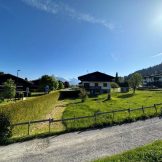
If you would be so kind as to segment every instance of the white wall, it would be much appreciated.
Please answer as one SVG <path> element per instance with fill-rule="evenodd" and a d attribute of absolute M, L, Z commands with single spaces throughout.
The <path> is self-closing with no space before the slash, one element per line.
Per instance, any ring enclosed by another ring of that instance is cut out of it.
<path fill-rule="evenodd" d="M 83 81 L 81 85 L 84 86 L 84 83 L 89 83 L 91 88 L 92 85 L 92 87 L 95 86 L 95 83 L 98 83 L 98 86 L 102 87 L 100 88 L 104 90 L 105 88 L 105 90 L 110 89 L 111 89 L 110 82 L 93 82 Z M 104 88 L 103 83 L 107 83 L 107 87 L 105 87 Z"/>

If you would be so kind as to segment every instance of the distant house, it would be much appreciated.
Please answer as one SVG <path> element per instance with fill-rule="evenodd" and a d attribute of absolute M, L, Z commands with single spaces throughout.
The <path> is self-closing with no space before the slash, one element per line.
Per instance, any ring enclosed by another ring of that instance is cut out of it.
<path fill-rule="evenodd" d="M 90 73 L 82 76 L 80 76 L 79 75 L 78 80 L 82 81 L 79 83 L 79 87 L 84 87 L 88 92 L 89 90 L 90 94 L 97 94 L 106 93 L 110 92 L 111 87 L 110 85 L 110 81 L 111 83 L 114 79 L 114 77 L 110 75 L 105 74 L 97 71 L 97 72 Z"/>
<path fill-rule="evenodd" d="M 17 86 L 18 90 L 24 90 L 25 91 L 28 86 L 29 88 L 33 86 L 33 83 L 19 77 L 15 76 L 11 74 L 1 74 L 0 77 L 0 89 L 4 88 L 3 87 L 4 81 L 5 83 L 8 79 L 12 79 L 15 83 Z"/>
<path fill-rule="evenodd" d="M 155 86 L 161 88 L 162 88 L 162 73 L 157 73 L 159 74 L 155 74 L 146 76 L 143 77 L 143 85 L 146 86 Z"/>

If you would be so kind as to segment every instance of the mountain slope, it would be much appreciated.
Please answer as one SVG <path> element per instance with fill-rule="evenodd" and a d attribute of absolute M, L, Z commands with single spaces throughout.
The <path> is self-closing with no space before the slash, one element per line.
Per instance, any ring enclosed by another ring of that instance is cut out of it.
<path fill-rule="evenodd" d="M 158 73 L 162 73 L 162 63 L 158 65 L 157 65 L 144 69 L 136 71 L 135 73 L 139 73 L 143 76 L 150 75 Z M 130 75 L 131 75 L 131 74 L 130 73 Z"/>

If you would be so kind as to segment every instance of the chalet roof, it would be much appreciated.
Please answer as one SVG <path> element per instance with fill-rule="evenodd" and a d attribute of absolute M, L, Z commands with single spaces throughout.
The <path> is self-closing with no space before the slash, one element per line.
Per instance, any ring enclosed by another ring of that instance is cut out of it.
<path fill-rule="evenodd" d="M 15 81 L 16 82 L 17 80 L 19 84 L 23 84 L 28 86 L 32 85 L 32 83 L 22 78 L 15 76 L 11 74 L 1 74 L 0 77 L 0 84 L 2 84 L 8 80 L 9 79 L 11 79 Z"/>
<path fill-rule="evenodd" d="M 111 81 L 115 78 L 114 77 L 110 75 L 107 75 L 107 74 L 96 71 L 96 72 L 91 73 L 81 76 L 78 77 L 78 80 L 85 81 L 100 81 L 104 82 Z"/>

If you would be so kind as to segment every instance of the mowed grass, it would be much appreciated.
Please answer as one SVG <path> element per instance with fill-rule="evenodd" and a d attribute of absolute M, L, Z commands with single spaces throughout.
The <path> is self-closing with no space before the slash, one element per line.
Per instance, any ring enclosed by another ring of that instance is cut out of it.
<path fill-rule="evenodd" d="M 122 154 L 116 155 L 111 157 L 107 157 L 93 161 L 94 162 L 161 162 L 162 160 L 162 141 L 157 141 L 153 143 L 136 149 L 128 151 Z"/>
<path fill-rule="evenodd" d="M 116 110 L 126 109 L 131 108 L 131 109 L 138 108 L 144 106 L 150 106 L 157 103 L 162 103 L 162 91 L 137 91 L 135 95 L 132 94 L 132 92 L 126 93 L 112 93 L 112 98 L 111 100 L 107 100 L 107 94 L 100 95 L 97 97 L 92 98 L 88 98 L 85 102 L 81 102 L 81 99 L 69 100 L 68 101 L 67 107 L 63 114 L 63 118 L 68 118 L 92 115 L 97 112 L 104 112 Z M 106 124 L 110 125 L 114 123 L 118 124 L 123 122 L 126 120 L 136 120 L 140 118 L 155 116 L 155 110 L 156 109 L 153 108 L 149 109 L 145 109 L 145 112 L 141 111 L 142 110 L 133 111 L 129 114 L 127 110 L 123 112 L 111 114 L 98 115 L 96 119 L 95 124 L 102 125 Z M 79 128 L 83 128 L 90 127 L 94 125 L 94 118 L 90 118 L 88 119 L 81 119 L 74 122 L 67 121 L 66 120 L 64 124 L 66 125 L 67 129 Z M 157 106 L 158 112 L 160 115 L 160 109 L 162 106 Z"/>

